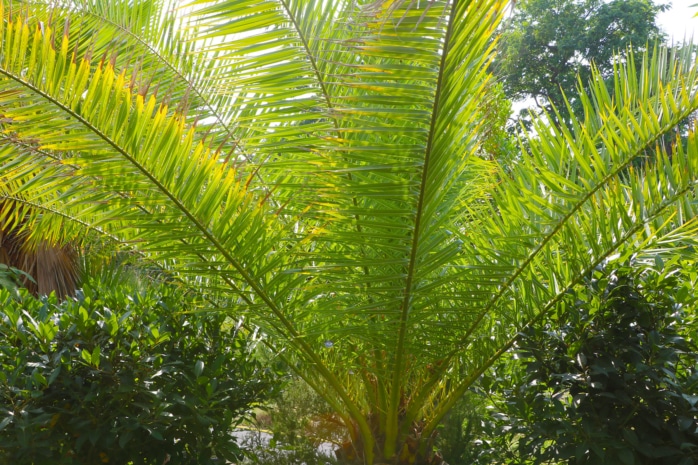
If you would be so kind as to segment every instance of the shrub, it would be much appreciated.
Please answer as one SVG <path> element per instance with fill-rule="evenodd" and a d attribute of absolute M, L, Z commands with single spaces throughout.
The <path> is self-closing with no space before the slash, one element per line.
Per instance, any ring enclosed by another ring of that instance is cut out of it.
<path fill-rule="evenodd" d="M 276 389 L 275 375 L 252 356 L 256 341 L 237 326 L 227 323 L 223 316 L 197 312 L 193 301 L 172 288 L 160 286 L 155 290 L 132 292 L 126 288 L 102 289 L 88 285 L 77 297 L 59 304 L 55 296 L 35 299 L 22 290 L 20 301 L 13 299 L 8 291 L 0 289 L 0 397 L 0 463 L 29 464 L 161 464 L 170 459 L 171 463 L 214 464 L 216 459 L 235 460 L 241 452 L 230 432 L 252 406 L 270 397 Z"/>
<path fill-rule="evenodd" d="M 504 387 L 504 393 L 485 428 L 488 438 L 479 445 L 483 456 L 479 463 L 490 463 L 494 458 L 511 463 L 548 463 L 641 465 L 645 464 L 690 465 L 698 462 L 698 356 L 695 337 L 696 277 L 695 265 L 665 267 L 659 260 L 657 268 L 629 267 L 597 271 L 591 280 L 569 295 L 565 311 L 558 312 L 545 327 L 528 329 L 520 341 L 518 356 L 522 358 L 523 364 L 511 359 L 500 364 L 498 373 L 481 384 L 486 391 L 496 392 Z"/>

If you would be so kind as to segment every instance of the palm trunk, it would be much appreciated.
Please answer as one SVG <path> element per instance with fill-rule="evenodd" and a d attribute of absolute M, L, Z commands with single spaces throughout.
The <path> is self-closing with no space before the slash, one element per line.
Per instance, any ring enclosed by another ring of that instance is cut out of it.
<path fill-rule="evenodd" d="M 424 422 L 416 422 L 409 428 L 409 432 L 406 437 L 400 437 L 391 448 L 387 448 L 384 435 L 378 434 L 378 415 L 370 415 L 367 419 L 374 433 L 374 445 L 371 451 L 367 450 L 360 438 L 355 444 L 350 441 L 345 442 L 335 450 L 335 455 L 341 464 L 354 465 L 445 465 L 442 457 L 438 452 L 434 452 L 434 446 L 437 435 L 433 434 L 427 438 L 422 438 L 421 433 L 424 426 Z M 398 451 L 388 456 L 388 449 Z M 373 457 L 372 463 L 367 460 L 369 456 Z"/>
<path fill-rule="evenodd" d="M 78 287 L 78 256 L 75 247 L 70 244 L 53 244 L 46 241 L 38 241 L 38 244 L 34 244 L 29 241 L 26 232 L 18 232 L 16 228 L 7 228 L 0 224 L 0 263 L 19 269 L 32 277 L 33 281 L 25 278 L 21 284 L 33 294 L 38 295 L 49 294 L 54 291 L 60 299 L 72 295 Z M 0 204 L 0 211 L 4 208 L 12 208 L 11 204 Z"/>

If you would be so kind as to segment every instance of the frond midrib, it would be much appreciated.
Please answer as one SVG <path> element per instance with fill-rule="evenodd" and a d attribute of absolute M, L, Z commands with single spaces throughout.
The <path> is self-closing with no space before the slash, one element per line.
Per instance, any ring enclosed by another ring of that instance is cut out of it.
<path fill-rule="evenodd" d="M 93 231 L 109 240 L 125 246 L 128 244 L 116 236 L 115 236 L 105 231 L 101 228 L 93 226 L 85 221 L 72 216 L 62 211 L 50 208 L 47 205 L 34 202 L 12 195 L 0 194 L 0 200 L 7 200 L 25 205 L 34 210 L 41 211 L 58 216 L 64 219 L 77 224 L 89 231 Z M 145 258 L 145 254 L 141 256 Z"/>
<path fill-rule="evenodd" d="M 396 413 L 389 416 L 396 421 L 400 390 L 399 383 L 401 378 L 408 317 L 412 296 L 413 298 L 412 287 L 416 269 L 417 253 L 420 240 L 420 230 L 424 209 L 424 199 L 428 174 L 436 133 L 436 126 L 442 101 L 442 93 L 444 89 L 444 76 L 446 64 L 450 50 L 453 31 L 455 26 L 458 0 L 453 0 L 450 10 L 449 21 L 444 39 L 443 51 L 440 62 L 435 88 L 435 96 L 425 151 L 424 163 L 422 169 L 418 201 L 416 211 L 410 254 L 405 282 L 404 296 L 401 308 L 398 330 L 395 365 L 392 382 L 391 400 L 388 407 Z"/>
<path fill-rule="evenodd" d="M 288 4 L 288 0 L 278 0 L 282 5 L 284 10 L 288 16 L 301 42 L 314 73 L 324 99 L 328 109 L 328 116 L 331 120 L 334 127 L 337 132 L 338 136 L 342 137 L 342 129 L 336 116 L 331 113 L 334 108 L 329 91 L 326 86 L 325 81 L 313 54 L 310 49 L 309 43 L 295 17 L 292 13 Z M 360 235 L 362 231 L 360 216 L 357 212 L 354 216 L 356 220 L 356 230 Z M 365 265 L 362 268 L 365 275 L 370 276 L 369 266 Z M 354 195 L 351 200 L 355 208 L 358 208 L 358 200 Z M 349 181 L 353 181 L 353 177 L 350 171 L 345 175 Z M 361 254 L 365 256 L 365 252 L 362 247 Z M 369 282 L 368 287 L 372 287 Z"/>
<path fill-rule="evenodd" d="M 333 106 L 329 92 L 326 87 L 323 77 L 316 62 L 315 58 L 312 53 L 308 42 L 295 17 L 292 13 L 286 0 L 278 0 L 292 24 L 301 43 L 308 59 L 321 91 L 321 92 L 329 110 L 332 110 Z M 336 129 L 340 129 L 336 118 L 332 118 Z"/>

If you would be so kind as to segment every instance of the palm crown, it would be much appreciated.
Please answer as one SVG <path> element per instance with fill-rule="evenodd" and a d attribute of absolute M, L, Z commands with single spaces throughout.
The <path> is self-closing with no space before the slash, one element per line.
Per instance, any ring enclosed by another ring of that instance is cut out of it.
<path fill-rule="evenodd" d="M 435 0 L 428 2 L 315 2 L 304 0 L 200 0 L 181 7 L 168 0 L 125 2 L 85 0 L 49 4 L 27 0 L 4 4 L 0 53 L 1 172 L 2 222 L 45 239 L 76 238 L 88 231 L 168 268 L 222 309 L 246 316 L 271 336 L 299 374 L 333 406 L 364 463 L 435 461 L 428 446 L 440 419 L 479 375 L 516 342 L 516 334 L 558 306 L 564 294 L 601 263 L 620 254 L 663 253 L 672 245 L 690 240 L 695 233 L 693 187 L 698 175 L 698 156 L 694 133 L 677 142 L 670 158 L 660 146 L 652 169 L 633 170 L 631 163 L 698 108 L 698 79 L 691 53 L 660 50 L 618 66 L 611 83 L 597 75 L 589 95 L 583 95 L 584 117 L 559 128 L 538 120 L 526 152 L 506 174 L 497 163 L 477 156 L 481 106 L 487 101 L 492 38 L 505 4 L 494 0 Z"/>

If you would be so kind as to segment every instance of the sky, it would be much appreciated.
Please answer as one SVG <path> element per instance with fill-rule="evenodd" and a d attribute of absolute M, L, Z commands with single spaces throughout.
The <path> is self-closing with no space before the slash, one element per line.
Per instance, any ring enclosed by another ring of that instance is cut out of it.
<path fill-rule="evenodd" d="M 698 7 L 691 7 L 691 5 L 697 4 L 698 0 L 671 0 L 663 2 L 661 0 L 654 2 L 659 4 L 663 3 L 667 3 L 671 4 L 671 10 L 661 13 L 658 17 L 658 22 L 661 28 L 676 42 L 682 42 L 685 36 L 689 40 L 693 35 L 698 42 L 698 18 L 693 17 L 698 11 Z"/>

